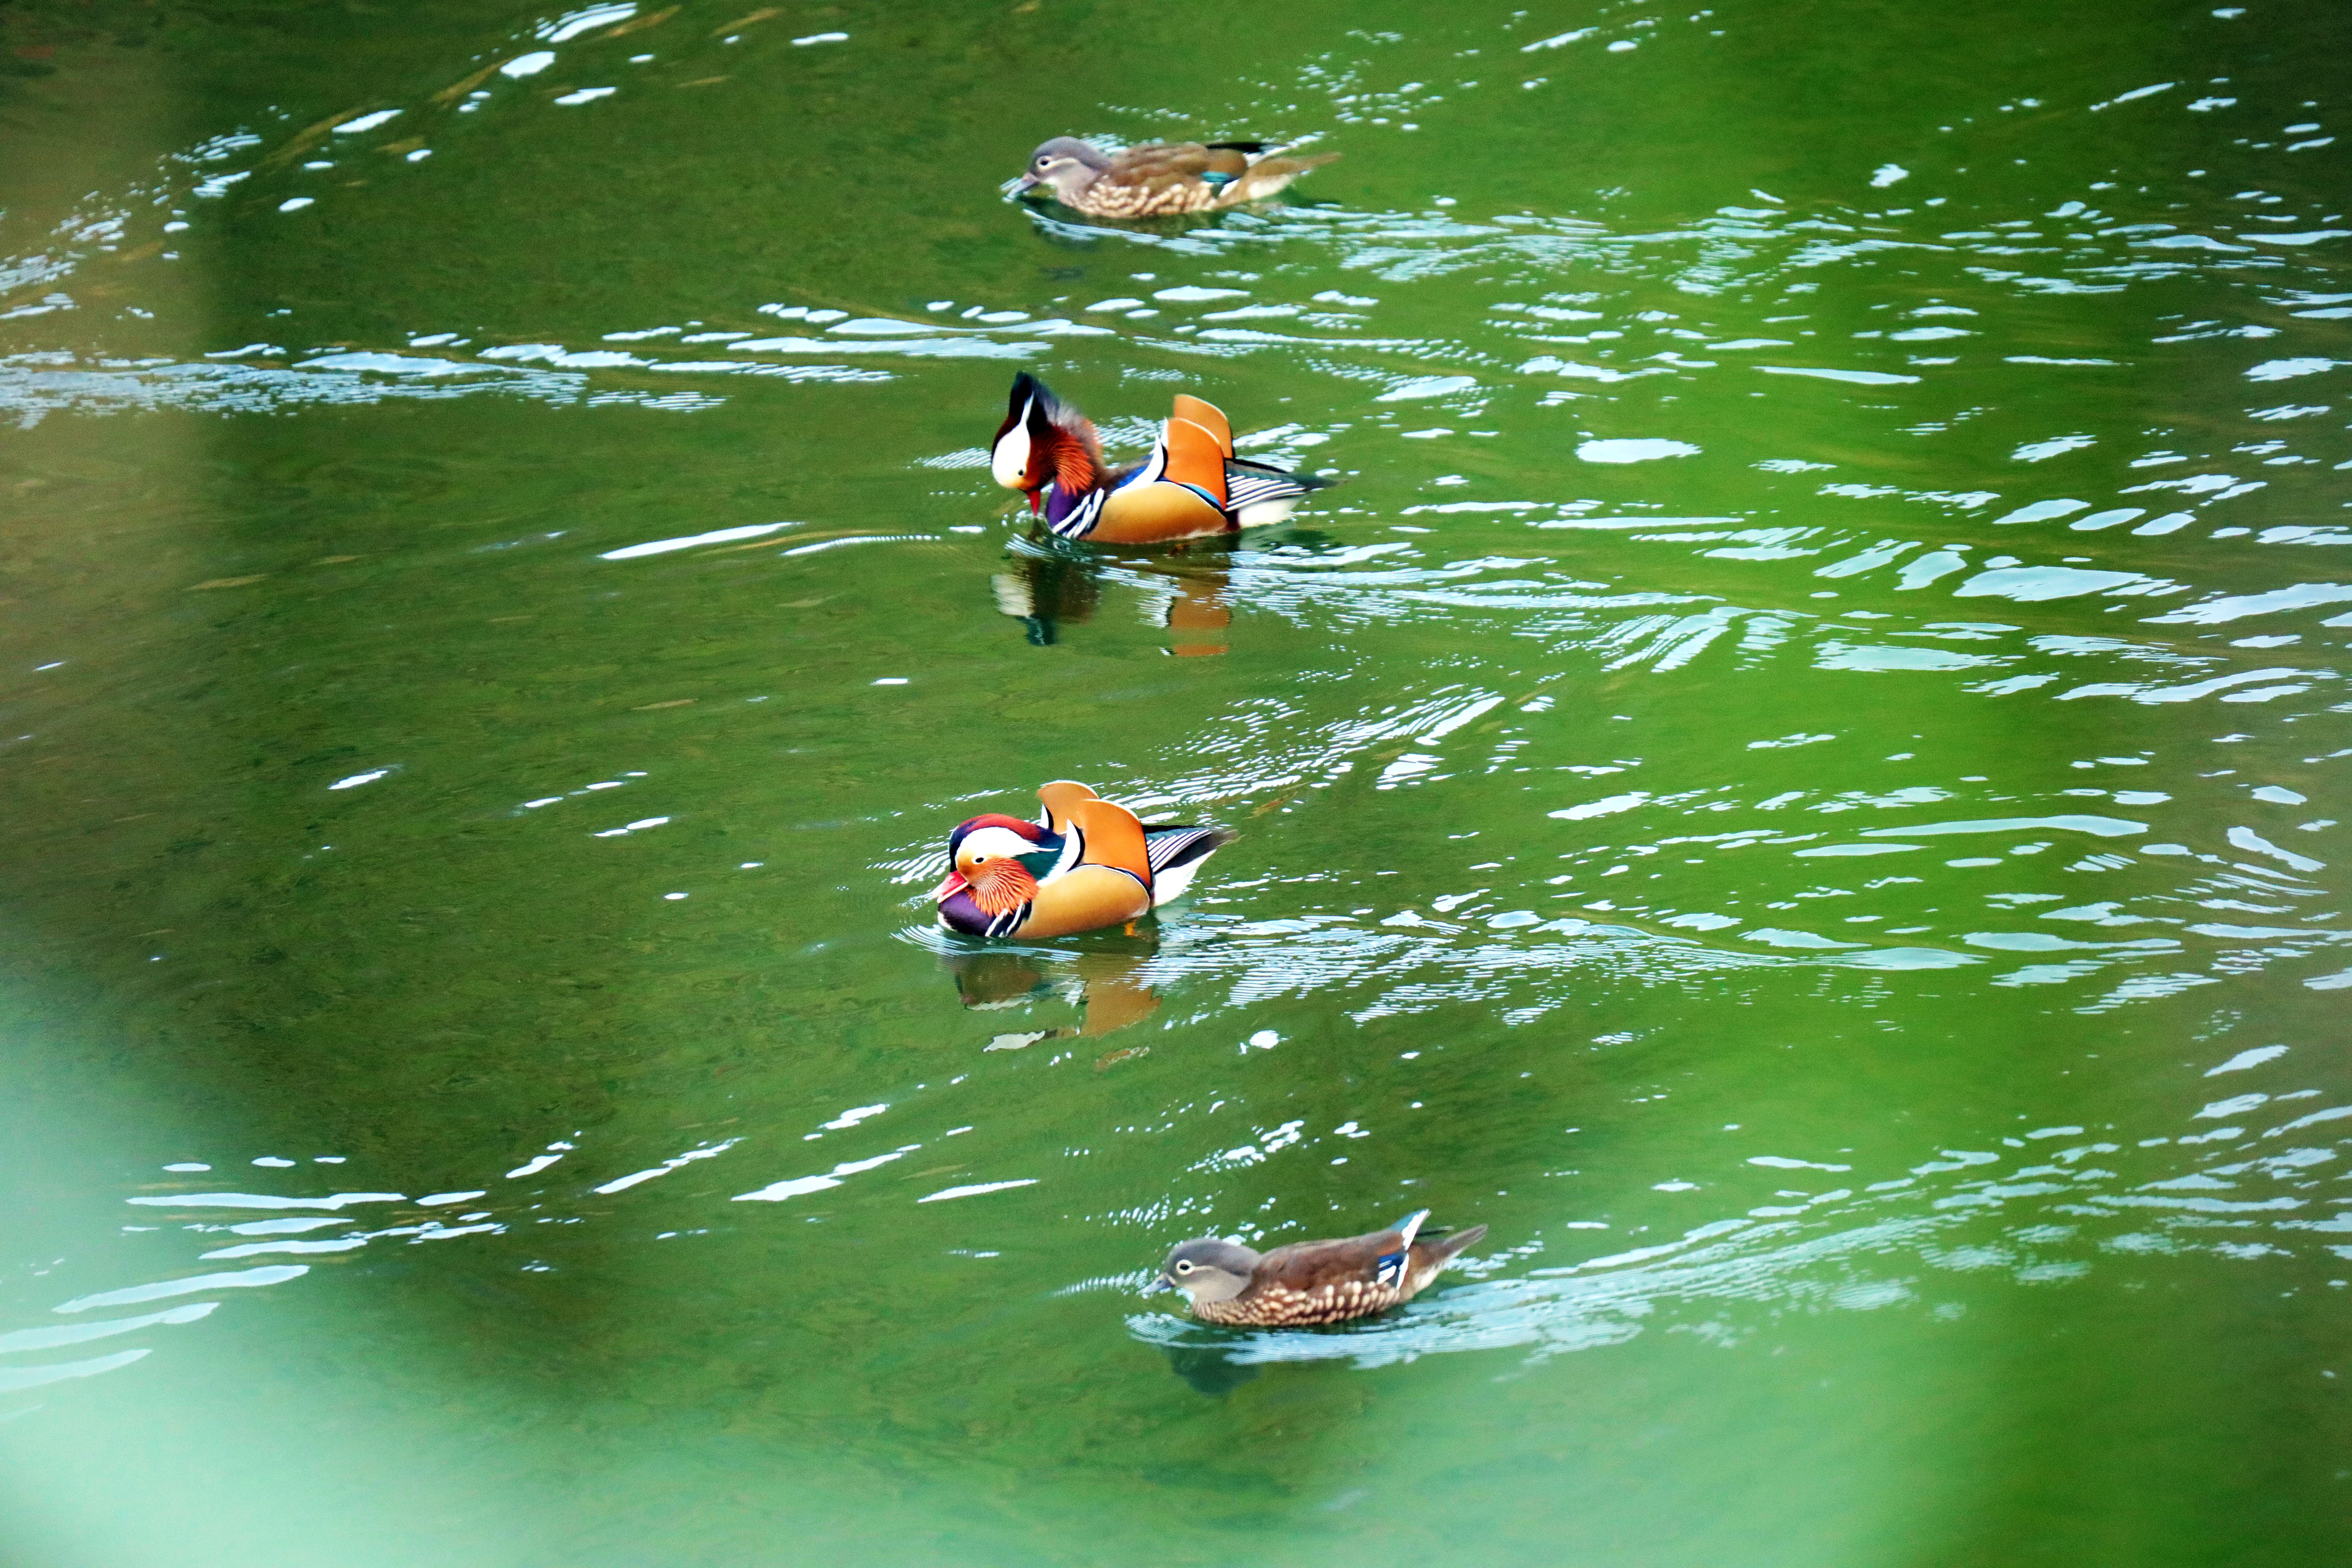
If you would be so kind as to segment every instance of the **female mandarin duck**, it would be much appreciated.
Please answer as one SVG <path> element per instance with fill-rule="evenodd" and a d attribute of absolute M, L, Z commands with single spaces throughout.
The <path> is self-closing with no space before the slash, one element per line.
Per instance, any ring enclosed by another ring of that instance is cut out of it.
<path fill-rule="evenodd" d="M 1224 827 L 1143 824 L 1130 810 L 1102 799 L 1086 785 L 1059 780 L 1039 790 L 1044 809 L 1037 823 L 993 813 L 970 819 L 954 829 L 949 846 L 953 869 L 932 893 L 943 926 L 972 936 L 1045 939 L 1123 924 L 1182 894 L 1207 858 L 1238 836 Z"/>
<path fill-rule="evenodd" d="M 1454 1258 L 1486 1236 L 1485 1224 L 1425 1241 L 1417 1238 L 1430 1211 L 1423 1209 L 1383 1232 L 1347 1238 L 1291 1244 L 1263 1255 L 1239 1244 L 1213 1237 L 1186 1242 L 1172 1249 L 1152 1288 L 1183 1290 L 1195 1318 L 1220 1324 L 1276 1327 L 1331 1323 L 1370 1315 L 1412 1300 Z"/>
<path fill-rule="evenodd" d="M 1085 215 L 1113 218 L 1133 218 L 1198 213 L 1228 208 L 1273 195 L 1298 177 L 1338 157 L 1337 153 L 1289 158 L 1290 148 L 1269 149 L 1263 141 L 1143 145 L 1109 155 L 1084 141 L 1066 136 L 1054 138 L 1036 149 L 1025 172 L 1005 186 L 1009 195 L 1023 195 L 1043 186 L 1063 205 Z"/>
<path fill-rule="evenodd" d="M 1025 372 L 1013 384 L 1007 416 L 992 444 L 992 473 L 999 484 L 1025 493 L 1052 532 L 1064 539 L 1118 544 L 1170 542 L 1279 521 L 1289 514 L 1300 497 L 1329 482 L 1235 458 L 1230 425 L 1221 410 L 1201 399 L 1180 394 L 1151 455 L 1140 464 L 1115 470 L 1105 463 L 1092 423 Z"/>

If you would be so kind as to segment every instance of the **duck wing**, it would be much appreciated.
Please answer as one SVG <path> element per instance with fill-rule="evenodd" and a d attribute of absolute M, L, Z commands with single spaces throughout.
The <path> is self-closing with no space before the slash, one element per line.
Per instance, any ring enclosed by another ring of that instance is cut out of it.
<path fill-rule="evenodd" d="M 1254 155 L 1239 144 L 1151 143 L 1129 149 L 1118 155 L 1099 179 L 1130 189 L 1156 193 L 1189 184 L 1201 183 L 1221 187 L 1241 177 L 1249 168 Z"/>
<path fill-rule="evenodd" d="M 1308 1292 L 1355 1284 L 1396 1287 L 1403 1282 L 1407 1259 L 1415 1236 L 1430 1211 L 1421 1210 L 1384 1231 L 1352 1237 L 1294 1244 L 1265 1254 L 1254 1278 L 1283 1289 Z"/>
<path fill-rule="evenodd" d="M 1213 437 L 1223 457 L 1231 459 L 1234 450 L 1233 435 L 1228 418 L 1219 407 L 1202 399 L 1189 395 L 1178 394 L 1173 400 L 1171 418 L 1187 421 L 1204 429 Z"/>
<path fill-rule="evenodd" d="M 1166 454 L 1162 470 L 1167 479 L 1196 491 L 1221 511 L 1227 510 L 1226 458 L 1231 449 L 1229 444 L 1221 442 L 1217 433 L 1187 418 L 1172 417 L 1165 424 L 1161 439 Z"/>
<path fill-rule="evenodd" d="M 1023 908 L 1017 928 L 988 931 L 990 935 L 1014 934 L 1026 938 L 1049 938 L 1100 929 L 1139 918 L 1152 908 L 1152 875 L 1142 826 L 1130 811 L 1088 794 L 1085 799 L 1065 795 L 1067 809 L 1060 859 Z"/>
<path fill-rule="evenodd" d="M 1067 835 L 1079 846 L 1068 876 L 1090 869 L 1105 869 L 1122 873 L 1137 881 L 1147 893 L 1152 883 L 1151 868 L 1143 826 L 1130 810 L 1097 797 L 1069 802 Z"/>
<path fill-rule="evenodd" d="M 1100 798 L 1091 787 L 1070 780 L 1050 781 L 1039 788 L 1038 796 L 1044 808 L 1039 818 L 1040 824 L 1047 832 L 1059 836 L 1066 833 L 1071 810 L 1078 803 Z"/>
<path fill-rule="evenodd" d="M 1062 536 L 1117 543 L 1158 543 L 1231 531 L 1233 523 L 1223 504 L 1225 491 L 1223 451 L 1213 432 L 1189 420 L 1171 417 L 1148 458 L 1107 493 L 1097 514 L 1082 519 L 1075 528 L 1055 525 Z"/>

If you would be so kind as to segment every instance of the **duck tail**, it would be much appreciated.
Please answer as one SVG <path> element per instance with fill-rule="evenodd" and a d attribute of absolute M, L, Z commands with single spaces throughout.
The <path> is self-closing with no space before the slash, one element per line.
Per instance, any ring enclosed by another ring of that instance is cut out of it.
<path fill-rule="evenodd" d="M 1341 154 L 1333 153 L 1291 156 L 1286 148 L 1254 158 L 1245 174 L 1232 184 L 1233 200 L 1243 202 L 1260 199 L 1275 195 L 1295 180 L 1318 167 L 1337 159 Z"/>
<path fill-rule="evenodd" d="M 1335 480 L 1312 475 L 1288 472 L 1244 460 L 1229 458 L 1225 463 L 1226 507 L 1243 528 L 1283 521 L 1307 492 L 1332 485 Z"/>
<path fill-rule="evenodd" d="M 1150 863 L 1156 875 L 1198 861 L 1237 840 L 1240 835 L 1228 827 L 1170 824 L 1146 824 L 1144 829 Z"/>
<path fill-rule="evenodd" d="M 1237 839 L 1240 835 L 1224 827 L 1160 824 L 1144 826 L 1147 857 L 1151 873 L 1155 907 L 1183 896 L 1207 858 Z"/>
<path fill-rule="evenodd" d="M 1433 1274 L 1461 1254 L 1485 1238 L 1488 1232 L 1487 1225 L 1481 1224 L 1462 1230 L 1441 1234 L 1418 1240 L 1413 1249 L 1419 1255 L 1415 1261 Z"/>
<path fill-rule="evenodd" d="M 1226 460 L 1229 485 L 1246 478 L 1281 481 L 1301 492 L 1332 487 L 1339 482 L 1337 478 L 1281 469 L 1248 459 L 1234 458 Z"/>

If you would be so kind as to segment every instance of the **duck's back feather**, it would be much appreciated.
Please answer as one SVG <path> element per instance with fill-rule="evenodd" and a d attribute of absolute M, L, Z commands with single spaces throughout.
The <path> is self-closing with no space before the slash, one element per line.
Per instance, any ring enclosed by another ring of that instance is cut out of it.
<path fill-rule="evenodd" d="M 1339 155 L 1334 153 L 1286 158 L 1263 142 L 1152 143 L 1125 150 L 1069 201 L 1080 210 L 1105 216 L 1134 217 L 1203 212 L 1272 196 L 1302 174 Z"/>

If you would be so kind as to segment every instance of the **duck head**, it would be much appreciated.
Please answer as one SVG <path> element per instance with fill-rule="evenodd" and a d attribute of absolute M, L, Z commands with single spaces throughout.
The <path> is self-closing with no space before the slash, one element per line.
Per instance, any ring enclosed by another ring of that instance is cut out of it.
<path fill-rule="evenodd" d="M 942 904 L 964 895 L 989 917 L 1008 913 L 1035 897 L 1040 878 L 1049 871 L 1061 854 L 1062 841 L 1035 822 L 991 813 L 961 823 L 951 834 L 949 848 L 953 868 L 932 893 L 935 903 Z"/>
<path fill-rule="evenodd" d="M 1006 194 L 1017 197 L 1043 185 L 1059 200 L 1067 201 L 1110 166 L 1111 159 L 1099 150 L 1076 138 L 1065 136 L 1049 140 L 1036 149 L 1023 174 L 1006 184 Z"/>
<path fill-rule="evenodd" d="M 1097 433 L 1083 415 L 1051 393 L 1039 380 L 1024 372 L 1017 374 L 1009 396 L 1007 415 L 992 444 L 991 472 L 998 484 L 1028 494 L 1034 511 L 1045 487 L 1058 482 L 1066 495 L 1083 495 L 1099 485 L 1104 471 Z"/>
<path fill-rule="evenodd" d="M 1178 1289 L 1192 1302 L 1230 1300 L 1246 1289 L 1261 1256 L 1247 1247 L 1218 1238 L 1204 1238 L 1182 1243 L 1171 1251 L 1152 1289 Z"/>

